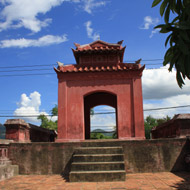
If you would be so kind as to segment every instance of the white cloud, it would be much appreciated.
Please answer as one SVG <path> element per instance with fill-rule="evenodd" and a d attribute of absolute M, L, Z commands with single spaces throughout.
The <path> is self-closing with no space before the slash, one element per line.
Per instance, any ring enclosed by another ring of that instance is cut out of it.
<path fill-rule="evenodd" d="M 146 16 L 145 18 L 144 16 L 144 22 L 142 26 L 138 28 L 145 30 L 149 30 L 151 27 L 151 29 L 159 23 L 159 19 L 158 18 L 154 18 L 150 16 Z M 151 33 L 149 37 L 150 38 L 152 38 L 154 34 L 158 33 L 160 29 L 153 29 L 151 32 Z"/>
<path fill-rule="evenodd" d="M 161 30 L 157 28 L 157 29 L 152 30 L 151 34 L 150 34 L 149 38 L 152 38 L 154 35 L 155 34 L 159 32 Z"/>
<path fill-rule="evenodd" d="M 188 95 L 179 95 L 171 97 L 170 97 L 163 99 L 155 101 L 144 101 L 144 105 L 143 105 L 145 110 L 148 109 L 162 108 L 167 107 L 175 107 L 179 106 L 188 105 L 190 104 L 190 94 Z M 162 118 L 168 116 L 172 117 L 176 114 L 183 113 L 190 113 L 189 108 L 190 107 L 185 107 L 187 108 L 179 108 L 165 109 L 161 110 L 145 111 L 144 113 L 144 117 L 146 117 L 149 115 L 150 115 L 156 118 Z"/>
<path fill-rule="evenodd" d="M 104 1 L 90 0 L 83 0 L 84 4 L 84 8 L 83 6 L 84 10 L 85 11 L 90 14 L 92 14 L 92 10 L 95 8 L 102 6 L 105 6 L 106 2 Z"/>
<path fill-rule="evenodd" d="M 35 33 L 40 31 L 42 28 L 46 27 L 52 22 L 52 18 L 46 18 L 42 20 L 38 16 L 44 15 L 53 8 L 57 6 L 59 6 L 64 2 L 71 2 L 81 4 L 83 10 L 91 14 L 93 9 L 105 5 L 105 1 L 89 0 L 1 0 L 0 2 L 4 7 L 0 13 L 1 20 L 0 23 L 0 32 L 11 28 L 19 28 L 23 27 L 30 30 Z"/>
<path fill-rule="evenodd" d="M 181 95 L 189 95 L 190 93 L 190 80 L 187 80 L 185 81 L 186 85 L 185 84 L 181 90 L 179 87 L 176 81 L 176 73 L 174 69 L 172 72 L 169 72 L 167 68 L 168 67 L 162 67 L 159 69 L 154 69 L 148 70 L 150 69 L 145 69 L 143 72 L 142 82 L 143 86 L 143 98 L 146 99 L 162 99 L 174 96 Z"/>
<path fill-rule="evenodd" d="M 38 32 L 44 27 L 48 26 L 51 21 L 51 19 L 46 19 L 42 21 L 37 18 L 40 14 L 45 14 L 53 8 L 53 7 L 58 6 L 63 2 L 66 0 L 16 0 L 5 0 L 1 3 L 6 6 L 4 8 L 0 14 L 2 18 L 6 21 L 0 23 L 0 31 L 10 28 L 18 28 L 23 27 L 28 29 L 34 32 Z"/>
<path fill-rule="evenodd" d="M 95 32 L 94 34 L 93 32 L 93 28 L 91 27 L 92 23 L 91 21 L 87 21 L 85 24 L 88 37 L 94 40 L 94 41 L 99 39 L 100 37 L 100 35 L 99 34 Z"/>
<path fill-rule="evenodd" d="M 14 111 L 14 115 L 17 116 L 21 116 L 19 117 L 23 119 L 27 122 L 38 122 L 39 124 L 39 119 L 38 121 L 37 117 L 21 117 L 24 116 L 37 116 L 41 114 L 48 115 L 48 113 L 44 112 L 40 112 L 39 107 L 40 109 L 41 103 L 41 94 L 39 92 L 35 91 L 28 96 L 27 95 L 23 93 L 20 100 L 17 104 L 18 108 Z M 53 121 L 57 120 L 57 116 L 56 116 L 52 118 L 50 116 L 46 116 L 49 118 L 47 119 L 52 119 Z"/>
<path fill-rule="evenodd" d="M 91 116 L 91 127 L 92 129 L 90 130 L 98 129 L 102 129 L 108 131 L 112 131 L 114 130 L 114 126 L 116 126 L 116 119 L 115 114 L 102 114 L 98 115 L 94 114 L 96 115 Z M 115 112 L 115 109 L 109 106 L 98 106 L 94 107 L 94 109 L 95 114 L 96 113 L 109 112 Z"/>
<path fill-rule="evenodd" d="M 37 47 L 48 46 L 54 44 L 59 44 L 64 42 L 68 40 L 66 35 L 65 34 L 61 36 L 46 35 L 41 37 L 42 38 L 36 39 L 27 39 L 23 38 L 17 39 L 4 40 L 0 41 L 0 48 L 4 48 L 17 47 L 21 48 L 32 47 Z"/>
<path fill-rule="evenodd" d="M 144 16 L 144 21 L 143 26 L 140 27 L 140 29 L 145 29 L 146 30 L 150 29 L 150 26 L 154 26 L 158 24 L 159 23 L 159 19 L 157 18 L 153 18 L 150 16 L 146 16 L 145 18 Z"/>
<path fill-rule="evenodd" d="M 166 107 L 173 107 L 178 106 L 189 105 L 190 103 L 190 81 L 188 80 L 185 81 L 186 83 L 182 89 L 179 88 L 176 81 L 176 73 L 175 71 L 169 72 L 166 67 L 161 67 L 160 69 L 144 70 L 142 79 L 143 93 L 144 105 L 144 109 L 150 109 Z M 189 108 L 177 108 L 173 109 L 170 109 L 154 111 L 146 111 L 144 112 L 144 116 L 152 115 L 154 117 L 159 118 L 166 117 L 166 115 L 173 117 L 174 114 L 183 113 L 189 113 Z"/>

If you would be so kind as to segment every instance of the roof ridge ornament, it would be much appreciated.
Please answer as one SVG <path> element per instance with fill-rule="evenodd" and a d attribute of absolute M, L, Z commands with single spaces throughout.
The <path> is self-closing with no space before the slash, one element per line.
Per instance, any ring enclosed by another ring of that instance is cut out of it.
<path fill-rule="evenodd" d="M 140 59 L 134 62 L 137 64 L 141 64 L 140 63 L 142 59 Z"/>
<path fill-rule="evenodd" d="M 62 63 L 58 61 L 57 63 L 59 68 L 60 67 L 64 66 L 64 63 Z"/>
<path fill-rule="evenodd" d="M 124 40 L 120 40 L 122 41 L 118 41 L 117 44 L 122 45 L 122 44 Z"/>
<path fill-rule="evenodd" d="M 76 43 L 74 43 L 74 44 L 76 48 L 80 47 L 80 44 Z"/>

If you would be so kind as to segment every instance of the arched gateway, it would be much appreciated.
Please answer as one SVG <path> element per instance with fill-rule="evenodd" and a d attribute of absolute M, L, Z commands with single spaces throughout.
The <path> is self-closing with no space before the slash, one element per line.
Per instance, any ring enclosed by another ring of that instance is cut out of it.
<path fill-rule="evenodd" d="M 106 92 L 92 92 L 94 93 L 85 96 L 84 99 L 84 107 L 85 125 L 85 139 L 90 139 L 90 110 L 94 107 L 100 105 L 105 105 L 110 106 L 116 109 L 116 131 L 117 129 L 117 96 L 114 94 L 113 94 Z"/>
<path fill-rule="evenodd" d="M 105 105 L 112 106 L 116 111 L 117 134 L 119 139 L 144 139 L 144 125 L 143 114 L 142 91 L 141 78 L 144 67 L 141 66 L 138 60 L 136 63 L 123 63 L 123 59 L 125 47 L 122 47 L 122 40 L 116 44 L 108 43 L 98 40 L 89 44 L 83 45 L 75 44 L 76 50 L 72 49 L 76 60 L 77 64 L 64 66 L 60 64 L 57 69 L 55 68 L 58 78 L 58 142 L 67 141 L 85 140 L 90 138 L 90 109 L 95 106 L 100 105 Z"/>

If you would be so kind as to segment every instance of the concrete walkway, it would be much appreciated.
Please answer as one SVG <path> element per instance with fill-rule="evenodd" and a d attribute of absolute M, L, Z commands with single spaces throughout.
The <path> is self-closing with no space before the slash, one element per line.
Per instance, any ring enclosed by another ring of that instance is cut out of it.
<path fill-rule="evenodd" d="M 57 175 L 20 175 L 4 181 L 0 181 L 0 190 L 175 190 L 190 190 L 190 173 L 183 172 L 175 173 L 164 172 L 162 173 L 153 173 L 131 174 L 126 174 L 126 182 L 94 182 L 88 183 L 90 182 L 80 183 L 72 183 L 66 182 L 61 176 Z"/>

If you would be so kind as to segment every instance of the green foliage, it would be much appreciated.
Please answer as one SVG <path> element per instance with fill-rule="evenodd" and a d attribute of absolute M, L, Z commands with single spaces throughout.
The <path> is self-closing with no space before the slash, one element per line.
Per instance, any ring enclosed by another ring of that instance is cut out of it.
<path fill-rule="evenodd" d="M 152 8 L 160 3 L 161 3 L 160 8 L 160 15 L 165 17 L 164 18 L 165 24 L 162 24 L 155 27 L 156 28 L 160 28 L 160 33 L 170 33 L 166 40 L 165 45 L 166 47 L 169 42 L 169 48 L 165 54 L 164 59 L 163 65 L 166 66 L 164 65 L 170 64 L 169 71 L 172 71 L 173 66 L 174 67 L 176 68 L 176 77 L 178 84 L 181 89 L 184 84 L 184 79 L 186 79 L 186 76 L 189 80 L 190 78 L 190 0 L 154 0 L 152 4 Z M 171 11 L 175 16 L 176 14 L 176 16 L 170 23 L 170 15 Z"/>
<path fill-rule="evenodd" d="M 52 107 L 51 113 L 53 116 L 57 116 L 58 114 L 58 106 L 56 104 L 53 109 Z"/>
<path fill-rule="evenodd" d="M 157 125 L 160 125 L 172 119 L 168 116 L 165 116 L 167 117 L 157 119 Z"/>
<path fill-rule="evenodd" d="M 110 136 L 107 136 L 101 133 L 94 133 L 92 132 L 90 136 L 91 139 L 111 139 L 114 137 Z"/>
<path fill-rule="evenodd" d="M 94 109 L 92 109 L 94 108 L 90 109 L 90 115 L 93 116 L 94 114 Z"/>
<path fill-rule="evenodd" d="M 47 129 L 57 130 L 57 121 L 55 121 L 55 122 L 48 119 L 47 116 L 43 115 L 41 115 L 37 117 L 39 118 L 37 119 L 41 120 L 41 125 L 39 126 Z"/>
<path fill-rule="evenodd" d="M 117 139 L 117 132 L 115 131 L 112 136 L 112 139 Z"/>
<path fill-rule="evenodd" d="M 54 122 L 54 121 L 48 119 L 47 116 L 43 115 L 41 115 L 37 117 L 39 118 L 37 119 L 41 120 L 41 125 L 40 126 L 44 128 L 53 130 L 57 130 L 57 121 Z"/>
<path fill-rule="evenodd" d="M 105 139 L 105 135 L 104 135 L 101 133 L 91 133 L 90 137 L 91 135 L 91 139 Z"/>
<path fill-rule="evenodd" d="M 160 125 L 165 122 L 169 121 L 171 118 L 168 116 L 164 117 L 166 118 L 161 118 L 157 119 L 152 117 L 153 116 L 147 116 L 144 122 L 145 131 L 145 135 L 146 139 L 150 139 L 151 129 L 156 126 Z"/>
<path fill-rule="evenodd" d="M 53 130 L 57 130 L 57 121 L 55 121 L 55 122 L 47 118 L 48 117 L 42 114 L 41 114 L 37 119 L 41 120 L 41 124 L 40 126 L 44 128 Z M 52 116 L 57 116 L 58 112 L 58 108 L 56 104 L 54 108 L 52 108 L 51 112 Z"/>
<path fill-rule="evenodd" d="M 150 139 L 150 137 L 151 129 L 155 126 L 157 126 L 157 122 L 156 119 L 151 116 L 147 116 L 144 122 L 145 131 L 145 135 L 146 139 Z"/>
<path fill-rule="evenodd" d="M 115 132 L 113 133 L 112 137 L 113 139 L 117 139 L 117 130 L 115 125 L 113 128 Z"/>

